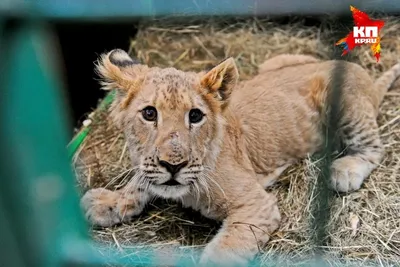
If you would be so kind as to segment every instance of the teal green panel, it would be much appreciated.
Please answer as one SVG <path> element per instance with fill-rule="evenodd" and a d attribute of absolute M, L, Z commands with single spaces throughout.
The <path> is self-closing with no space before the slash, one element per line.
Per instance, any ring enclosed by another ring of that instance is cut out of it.
<path fill-rule="evenodd" d="M 58 79 L 56 53 L 51 36 L 45 35 L 33 21 L 26 24 L 15 24 L 10 28 L 6 39 L 2 42 L 1 53 L 1 102 L 1 122 L 2 126 L 1 137 L 2 180 L 1 194 L 8 220 L 12 225 L 19 249 L 23 251 L 29 266 L 54 266 L 61 258 L 62 242 L 86 236 L 86 228 L 80 209 L 71 169 L 68 160 L 66 148 L 67 140 L 67 130 L 66 123 L 69 119 L 62 113 L 65 109 L 64 103 L 60 97 L 60 85 Z"/>

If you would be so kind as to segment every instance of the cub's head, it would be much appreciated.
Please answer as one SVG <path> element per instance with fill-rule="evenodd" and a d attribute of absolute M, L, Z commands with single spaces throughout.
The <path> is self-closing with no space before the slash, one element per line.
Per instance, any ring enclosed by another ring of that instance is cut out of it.
<path fill-rule="evenodd" d="M 238 80 L 238 72 L 234 61 L 231 57 L 225 60 L 209 71 L 200 73 L 185 72 L 172 68 L 165 68 L 149 67 L 139 63 L 122 50 L 118 49 L 102 55 L 96 67 L 101 79 L 103 89 L 116 89 L 116 98 L 111 108 L 111 114 L 115 122 L 124 130 L 134 165 L 139 169 L 131 182 L 137 186 L 148 186 L 153 193 L 166 198 L 178 198 L 210 184 L 204 171 L 211 169 L 219 153 L 222 137 L 224 120 L 221 115 Z"/>

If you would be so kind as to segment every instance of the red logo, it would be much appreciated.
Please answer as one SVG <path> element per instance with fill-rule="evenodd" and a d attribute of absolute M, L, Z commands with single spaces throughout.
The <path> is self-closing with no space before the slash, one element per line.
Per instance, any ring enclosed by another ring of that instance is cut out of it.
<path fill-rule="evenodd" d="M 380 20 L 376 20 L 370 19 L 368 15 L 365 13 L 352 6 L 350 6 L 355 26 L 353 27 L 353 31 L 349 33 L 346 37 L 339 40 L 335 45 L 343 47 L 343 51 L 342 56 L 347 54 L 357 46 L 360 46 L 365 44 L 370 45 L 374 56 L 379 63 L 381 46 L 380 45 L 380 36 L 379 34 L 384 25 L 384 21 Z"/>

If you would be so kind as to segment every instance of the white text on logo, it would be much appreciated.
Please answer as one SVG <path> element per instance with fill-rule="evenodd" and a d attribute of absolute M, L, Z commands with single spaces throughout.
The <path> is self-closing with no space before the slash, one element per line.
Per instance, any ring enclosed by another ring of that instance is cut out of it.
<path fill-rule="evenodd" d="M 353 28 L 353 35 L 356 45 L 357 43 L 361 44 L 366 43 L 364 44 L 373 43 L 377 43 L 378 31 L 378 27 L 374 26 L 362 26 L 358 27 L 356 26 L 354 27 Z"/>

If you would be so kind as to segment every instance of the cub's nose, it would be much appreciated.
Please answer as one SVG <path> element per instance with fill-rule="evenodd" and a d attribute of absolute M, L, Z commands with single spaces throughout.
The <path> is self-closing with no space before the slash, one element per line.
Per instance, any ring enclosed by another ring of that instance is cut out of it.
<path fill-rule="evenodd" d="M 169 173 L 173 176 L 177 173 L 184 167 L 188 164 L 188 161 L 185 161 L 175 165 L 170 163 L 166 161 L 160 160 L 159 163 L 162 166 L 166 168 Z"/>

